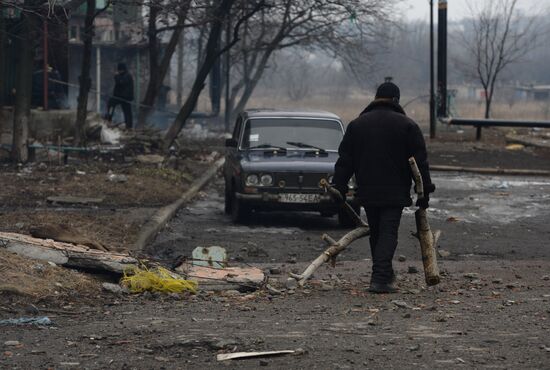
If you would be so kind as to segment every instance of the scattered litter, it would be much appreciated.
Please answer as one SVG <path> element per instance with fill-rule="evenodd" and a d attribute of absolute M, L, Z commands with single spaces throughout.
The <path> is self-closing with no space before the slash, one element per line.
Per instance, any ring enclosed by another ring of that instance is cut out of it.
<path fill-rule="evenodd" d="M 157 267 L 151 270 L 146 268 L 132 267 L 124 271 L 124 275 L 120 283 L 128 288 L 131 293 L 141 293 L 146 291 L 168 293 L 181 293 L 187 291 L 192 293 L 196 293 L 198 284 L 194 281 L 184 279 L 166 269 L 161 267 Z"/>
<path fill-rule="evenodd" d="M 479 279 L 479 275 L 478 273 L 468 272 L 470 273 L 465 273 L 463 276 L 468 279 Z"/>
<path fill-rule="evenodd" d="M 106 144 L 117 145 L 120 143 L 121 133 L 121 131 L 115 128 L 110 128 L 104 123 L 100 123 L 101 127 L 100 140 L 102 144 Z"/>
<path fill-rule="evenodd" d="M 439 257 L 444 258 L 448 257 L 452 254 L 448 251 L 443 249 L 439 249 L 438 252 Z"/>
<path fill-rule="evenodd" d="M 510 144 L 505 147 L 507 151 L 508 150 L 515 151 L 522 150 L 526 147 L 522 144 Z"/>
<path fill-rule="evenodd" d="M 82 175 L 86 175 L 86 172 L 78 170 L 76 170 L 76 174 L 79 175 L 84 176 Z"/>
<path fill-rule="evenodd" d="M 107 180 L 112 182 L 119 183 L 124 183 L 128 181 L 128 177 L 126 175 L 120 174 L 115 174 L 110 171 L 109 171 L 107 175 Z"/>
<path fill-rule="evenodd" d="M 276 356 L 290 354 L 294 354 L 298 351 L 290 350 L 283 350 L 279 351 L 275 351 L 253 352 L 239 352 L 223 354 L 218 354 L 216 358 L 219 361 L 223 361 L 235 359 L 251 358 L 256 357 L 261 357 Z"/>
<path fill-rule="evenodd" d="M 4 341 L 4 346 L 19 346 L 22 344 L 18 341 L 16 340 L 10 340 L 5 342 Z"/>
<path fill-rule="evenodd" d="M 42 317 L 23 317 L 15 319 L 8 319 L 0 320 L 0 326 L 5 326 L 16 325 L 14 326 L 23 325 L 37 325 L 44 326 L 51 325 L 53 324 L 51 320 L 46 316 Z"/>
<path fill-rule="evenodd" d="M 405 308 L 410 309 L 412 308 L 409 304 L 404 301 L 399 300 L 395 300 L 390 303 L 392 303 L 396 306 L 400 308 Z"/>
<path fill-rule="evenodd" d="M 461 220 L 457 217 L 453 216 L 449 217 L 445 220 L 448 222 L 457 222 Z"/>
<path fill-rule="evenodd" d="M 509 187 L 509 183 L 506 181 L 501 182 L 499 185 L 496 186 L 497 189 L 508 189 Z"/>
<path fill-rule="evenodd" d="M 212 246 L 210 247 L 198 247 L 193 250 L 192 254 L 193 262 L 192 260 L 193 265 L 198 266 L 209 266 L 215 268 L 223 268 L 227 266 L 227 253 L 225 249 L 219 246 Z"/>

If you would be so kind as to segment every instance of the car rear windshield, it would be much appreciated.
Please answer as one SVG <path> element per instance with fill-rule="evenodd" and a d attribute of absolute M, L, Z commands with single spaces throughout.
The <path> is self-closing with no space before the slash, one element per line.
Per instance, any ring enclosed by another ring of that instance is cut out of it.
<path fill-rule="evenodd" d="M 257 119 L 251 119 L 247 121 L 241 146 L 244 149 L 256 147 L 264 147 L 269 145 L 291 149 L 299 149 L 295 145 L 287 144 L 290 142 L 299 143 L 328 150 L 337 150 L 343 135 L 340 122 L 333 120 L 307 119 L 271 118 L 259 118 Z"/>

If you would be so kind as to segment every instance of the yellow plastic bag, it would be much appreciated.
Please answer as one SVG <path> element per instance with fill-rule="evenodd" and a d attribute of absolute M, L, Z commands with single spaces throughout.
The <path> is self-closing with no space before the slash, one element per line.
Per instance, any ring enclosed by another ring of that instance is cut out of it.
<path fill-rule="evenodd" d="M 145 291 L 168 293 L 181 293 L 187 291 L 192 293 L 196 293 L 198 285 L 197 282 L 176 277 L 167 269 L 159 267 L 150 270 L 145 267 L 134 267 L 124 271 L 124 275 L 119 284 L 126 286 L 132 293 L 141 293 Z"/>

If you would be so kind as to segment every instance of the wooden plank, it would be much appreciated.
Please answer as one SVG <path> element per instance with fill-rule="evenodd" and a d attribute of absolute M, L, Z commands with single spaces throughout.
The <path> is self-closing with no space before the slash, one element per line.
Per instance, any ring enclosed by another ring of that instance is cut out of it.
<path fill-rule="evenodd" d="M 85 204 L 83 205 L 92 204 L 98 204 L 103 202 L 105 198 L 101 197 L 97 198 L 91 197 L 66 196 L 65 196 L 51 196 L 46 198 L 48 202 L 52 203 L 65 204 Z"/>

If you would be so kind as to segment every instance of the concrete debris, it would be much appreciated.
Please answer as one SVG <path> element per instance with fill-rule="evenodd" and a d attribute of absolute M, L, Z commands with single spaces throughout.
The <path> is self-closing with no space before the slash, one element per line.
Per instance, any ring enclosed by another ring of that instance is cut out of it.
<path fill-rule="evenodd" d="M 107 175 L 107 180 L 111 182 L 118 183 L 124 183 L 128 181 L 128 177 L 126 175 L 122 174 L 115 174 L 110 171 L 109 171 Z"/>
<path fill-rule="evenodd" d="M 222 247 L 218 246 L 211 246 L 209 247 L 199 247 L 195 248 L 192 252 L 192 264 L 195 266 L 207 266 L 215 268 L 223 268 L 227 266 L 227 262 L 228 258 L 226 250 Z"/>
<path fill-rule="evenodd" d="M 19 346 L 22 344 L 19 341 L 15 340 L 4 341 L 4 346 Z"/>
<path fill-rule="evenodd" d="M 438 249 L 438 253 L 439 257 L 444 258 L 448 257 L 452 254 L 450 252 L 443 249 Z"/>
<path fill-rule="evenodd" d="M 53 324 L 51 320 L 45 316 L 43 317 L 23 317 L 15 319 L 6 319 L 0 320 L 0 326 L 5 326 L 34 325 L 45 326 Z"/>
<path fill-rule="evenodd" d="M 269 269 L 269 273 L 272 275 L 280 275 L 281 273 L 281 268 L 277 267 L 274 267 Z"/>
<path fill-rule="evenodd" d="M 407 260 L 406 256 L 402 255 L 399 255 L 398 257 L 398 261 L 401 262 L 405 262 Z"/>
<path fill-rule="evenodd" d="M 119 285 L 117 284 L 105 282 L 102 285 L 103 290 L 110 292 L 114 294 L 121 294 L 127 292 L 127 290 L 126 290 Z"/>
<path fill-rule="evenodd" d="M 477 273 L 465 273 L 463 276 L 468 279 L 474 280 L 475 279 L 479 279 L 479 274 Z"/>
<path fill-rule="evenodd" d="M 415 274 L 419 272 L 418 268 L 415 266 L 409 266 L 407 272 L 410 274 Z"/>

